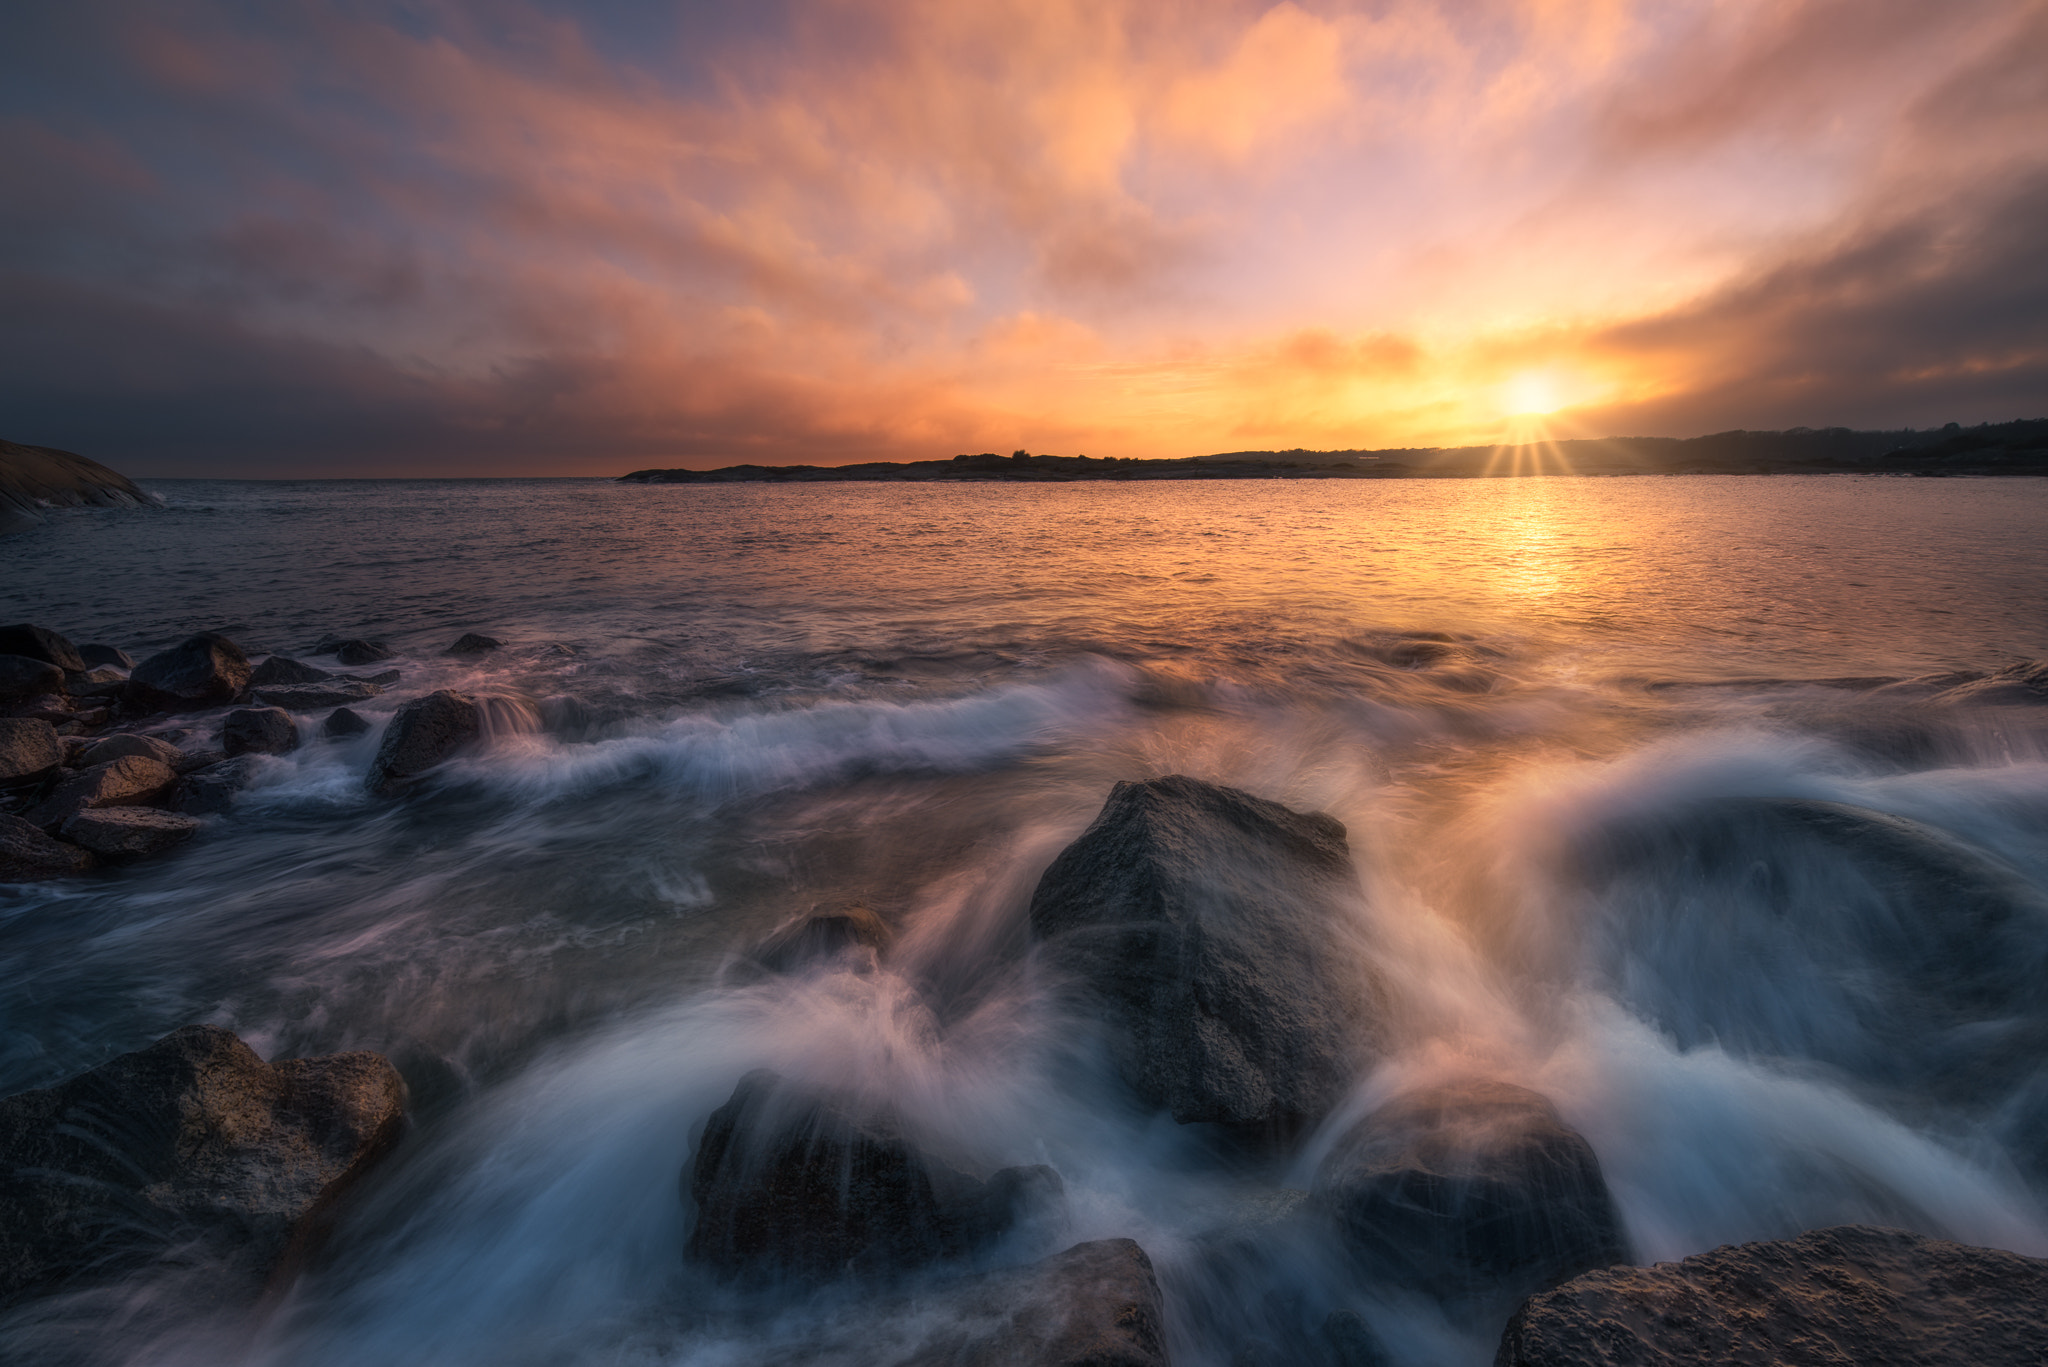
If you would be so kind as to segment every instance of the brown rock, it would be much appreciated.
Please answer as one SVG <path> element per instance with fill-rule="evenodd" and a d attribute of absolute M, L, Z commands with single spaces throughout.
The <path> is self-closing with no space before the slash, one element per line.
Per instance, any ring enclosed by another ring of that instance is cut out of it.
<path fill-rule="evenodd" d="M 53 726 L 45 720 L 26 718 L 0 719 L 0 787 L 29 782 L 53 773 L 63 759 L 63 750 Z"/>
<path fill-rule="evenodd" d="M 89 852 L 53 839 L 31 823 L 13 815 L 0 814 L 0 883 L 33 882 L 87 872 L 95 862 Z"/>
<path fill-rule="evenodd" d="M 82 765 L 86 767 L 105 763 L 129 755 L 153 759 L 177 770 L 185 759 L 185 754 L 174 745 L 156 737 L 131 733 L 126 733 L 104 738 L 89 744 L 81 756 Z"/>
<path fill-rule="evenodd" d="M 1731 1246 L 1650 1268 L 1620 1267 L 1591 1272 L 1527 1301 L 1508 1322 L 1495 1367 L 1946 1367 L 2038 1367 L 2048 1356 L 2048 1260 L 1932 1239 L 1903 1231 L 1845 1225 L 1811 1232 L 1792 1239 Z"/>
<path fill-rule="evenodd" d="M 465 745 L 481 737 L 482 729 L 481 713 L 473 696 L 449 690 L 440 690 L 405 703 L 392 718 L 366 778 L 370 790 L 381 795 L 393 795 Z"/>
<path fill-rule="evenodd" d="M 55 1087 L 0 1099 L 0 1304 L 119 1275 L 163 1255 L 203 1249 L 218 1258 L 251 1289 L 307 1249 L 336 1198 L 396 1142 L 403 1124 L 404 1086 L 395 1069 L 380 1055 L 357 1052 L 267 1065 L 230 1032 L 211 1026 L 189 1026 Z"/>
<path fill-rule="evenodd" d="M 111 807 L 81 811 L 64 821 L 59 833 L 63 839 L 106 859 L 133 859 L 161 854 L 191 838 L 202 824 L 194 817 L 144 807 Z"/>
<path fill-rule="evenodd" d="M 28 820 L 47 829 L 54 829 L 79 811 L 95 808 L 148 803 L 167 793 L 176 780 L 176 774 L 162 762 L 137 755 L 128 755 L 94 766 L 64 780 L 34 808 L 25 814 Z"/>

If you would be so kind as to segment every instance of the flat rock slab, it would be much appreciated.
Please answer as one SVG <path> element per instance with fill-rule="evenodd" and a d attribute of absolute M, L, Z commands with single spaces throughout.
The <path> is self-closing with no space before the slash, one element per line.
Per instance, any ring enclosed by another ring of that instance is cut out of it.
<path fill-rule="evenodd" d="M 1357 882 L 1343 825 L 1325 814 L 1296 812 L 1276 803 L 1183 776 L 1116 784 L 1097 819 L 1046 870 L 1030 902 L 1030 925 L 1053 963 L 1091 989 L 1094 1008 L 1106 1018 L 1120 1072 L 1138 1094 L 1183 1122 L 1208 1121 L 1286 1136 L 1314 1124 L 1334 1106 L 1375 1050 L 1374 979 L 1355 947 Z"/>
<path fill-rule="evenodd" d="M 142 807 L 115 807 L 81 811 L 65 821 L 60 832 L 64 840 L 108 859 L 142 858 L 164 853 L 191 838 L 202 826 L 196 817 Z"/>
<path fill-rule="evenodd" d="M 168 793 L 178 775 L 165 763 L 142 755 L 129 754 L 96 765 L 61 781 L 38 805 L 25 814 L 26 819 L 47 829 L 59 826 L 78 812 L 90 809 L 148 803 Z"/>
<path fill-rule="evenodd" d="M 1844 1225 L 1791 1239 L 1723 1247 L 1679 1262 L 1595 1271 L 1527 1301 L 1509 1320 L 1495 1367 L 1935 1367 L 2037 1367 L 2048 1359 L 2048 1260 L 1932 1239 L 1903 1231 Z"/>
<path fill-rule="evenodd" d="M 94 858 L 88 851 L 54 839 L 32 823 L 11 815 L 0 814 L 0 883 L 32 882 L 84 873 L 93 866 Z"/>
<path fill-rule="evenodd" d="M 52 773 L 63 761 L 63 748 L 54 727 L 47 721 L 37 718 L 0 718 L 0 786 L 29 782 Z"/>
<path fill-rule="evenodd" d="M 211 1026 L 189 1026 L 55 1087 L 0 1099 L 0 1305 L 122 1273 L 196 1242 L 246 1275 L 253 1286 L 305 1247 L 334 1198 L 396 1142 L 403 1124 L 404 1085 L 385 1058 L 362 1052 L 267 1064 L 230 1032 Z"/>

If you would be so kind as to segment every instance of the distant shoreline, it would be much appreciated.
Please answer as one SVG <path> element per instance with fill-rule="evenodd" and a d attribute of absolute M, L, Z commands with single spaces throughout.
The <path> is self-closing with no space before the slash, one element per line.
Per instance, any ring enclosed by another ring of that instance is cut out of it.
<path fill-rule="evenodd" d="M 1888 474 L 1914 476 L 2048 476 L 2048 418 L 1967 428 L 1862 432 L 1842 428 L 1723 433 L 1695 438 L 1576 439 L 1511 447 L 1417 448 L 1333 451 L 1248 451 L 1172 459 L 1139 459 L 987 453 L 916 462 L 874 462 L 835 467 L 739 465 L 710 470 L 644 469 L 620 476 L 618 482 L 648 484 L 887 482 L 1010 483 L 1121 482 L 1160 480 L 1464 478 L 1726 474 Z"/>

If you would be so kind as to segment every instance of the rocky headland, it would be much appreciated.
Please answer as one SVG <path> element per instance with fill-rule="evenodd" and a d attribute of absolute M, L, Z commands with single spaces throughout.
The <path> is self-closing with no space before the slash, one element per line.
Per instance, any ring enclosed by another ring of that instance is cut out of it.
<path fill-rule="evenodd" d="M 56 507 L 97 506 L 145 506 L 156 501 L 126 477 L 90 459 L 67 451 L 0 440 L 0 535 L 25 530 L 41 521 L 41 510 Z"/>

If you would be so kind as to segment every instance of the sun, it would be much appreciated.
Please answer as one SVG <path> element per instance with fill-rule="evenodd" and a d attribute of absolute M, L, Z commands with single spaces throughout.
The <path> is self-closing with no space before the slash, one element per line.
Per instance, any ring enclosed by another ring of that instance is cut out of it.
<path fill-rule="evenodd" d="M 1510 378 L 1502 388 L 1503 406 L 1508 416 L 1549 414 L 1564 406 L 1566 402 L 1556 375 L 1547 371 L 1524 371 Z"/>

